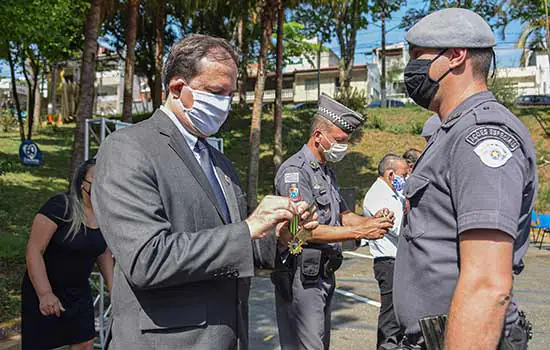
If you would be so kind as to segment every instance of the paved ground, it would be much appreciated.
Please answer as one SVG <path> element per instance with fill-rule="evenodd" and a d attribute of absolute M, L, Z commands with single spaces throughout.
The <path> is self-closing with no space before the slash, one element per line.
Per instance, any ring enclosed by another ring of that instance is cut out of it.
<path fill-rule="evenodd" d="M 333 305 L 331 349 L 375 349 L 377 320 L 379 295 L 377 283 L 373 276 L 372 261 L 364 256 L 369 255 L 368 248 L 362 248 L 355 252 L 363 256 L 345 254 L 345 260 L 342 268 L 337 273 L 337 288 L 342 291 L 349 291 L 355 296 L 346 296 L 336 293 Z M 530 349 L 540 350 L 550 348 L 550 280 L 548 273 L 550 266 L 550 244 L 544 244 L 542 250 L 531 247 L 525 259 L 526 269 L 515 281 L 515 294 L 519 301 L 520 307 L 524 309 L 534 326 L 535 337 L 530 344 Z M 254 279 L 250 301 L 250 331 L 251 349 L 279 349 L 273 294 L 273 288 L 267 276 L 259 276 Z"/>

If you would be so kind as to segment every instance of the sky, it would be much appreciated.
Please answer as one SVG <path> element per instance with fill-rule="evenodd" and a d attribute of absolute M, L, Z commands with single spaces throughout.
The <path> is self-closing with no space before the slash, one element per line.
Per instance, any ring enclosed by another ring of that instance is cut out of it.
<path fill-rule="evenodd" d="M 519 66 L 521 53 L 521 49 L 516 49 L 515 44 L 520 34 L 522 28 L 520 22 L 512 22 L 507 28 L 505 34 L 505 39 L 501 38 L 499 33 L 494 33 L 497 37 L 497 46 L 495 49 L 497 56 L 497 67 L 515 67 Z M 372 50 L 381 45 L 381 30 L 378 23 L 368 25 L 367 29 L 359 31 L 357 38 L 357 44 L 355 58 L 355 64 L 372 63 Z M 404 41 L 405 31 L 399 27 L 402 18 L 408 9 L 426 3 L 422 0 L 412 0 L 408 5 L 398 12 L 394 13 L 391 20 L 387 21 L 386 26 L 388 32 L 386 36 L 386 41 L 387 45 Z M 0 62 L 0 77 L 10 77 L 9 66 L 4 62 Z M 335 37 L 331 43 L 327 46 L 339 55 L 339 46 Z"/>
<path fill-rule="evenodd" d="M 521 49 L 516 49 L 515 44 L 520 34 L 522 28 L 520 23 L 516 21 L 509 24 L 505 32 L 505 40 L 501 37 L 499 32 L 494 32 L 498 42 L 495 50 L 497 57 L 497 67 L 518 67 L 520 63 Z M 361 30 L 358 35 L 355 59 L 356 64 L 372 63 L 372 50 L 377 47 L 381 47 L 381 31 L 379 23 L 369 24 L 366 30 Z M 401 20 L 406 13 L 408 9 L 417 6 L 421 6 L 426 2 L 422 0 L 411 0 L 407 6 L 392 15 L 392 19 L 386 22 L 386 45 L 404 41 L 405 33 L 404 29 L 399 28 Z M 333 38 L 333 41 L 327 46 L 339 55 L 340 49 L 337 40 Z"/>

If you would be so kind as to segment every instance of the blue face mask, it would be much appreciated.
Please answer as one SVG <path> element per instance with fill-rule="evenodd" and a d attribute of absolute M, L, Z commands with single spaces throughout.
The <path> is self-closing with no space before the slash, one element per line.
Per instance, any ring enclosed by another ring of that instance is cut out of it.
<path fill-rule="evenodd" d="M 401 177 L 402 176 L 395 175 L 393 180 L 392 182 L 392 186 L 393 186 L 395 191 L 398 192 L 400 192 L 404 189 L 406 182 L 405 178 Z"/>

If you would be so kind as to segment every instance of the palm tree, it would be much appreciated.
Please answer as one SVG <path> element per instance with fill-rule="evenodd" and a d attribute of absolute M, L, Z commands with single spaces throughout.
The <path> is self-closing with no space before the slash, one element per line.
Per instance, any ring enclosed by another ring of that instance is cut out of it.
<path fill-rule="evenodd" d="M 84 132 L 86 119 L 92 117 L 93 109 L 93 100 L 95 76 L 95 66 L 97 55 L 98 43 L 97 41 L 100 28 L 103 0 L 91 0 L 91 5 L 86 17 L 84 32 L 85 37 L 82 56 L 82 61 L 80 73 L 80 89 L 79 107 L 76 119 L 76 124 L 72 154 L 70 174 L 69 179 L 72 179 L 73 172 L 80 163 L 82 163 L 84 156 Z"/>
<path fill-rule="evenodd" d="M 123 107 L 122 112 L 122 120 L 126 122 L 132 122 L 132 116 L 133 90 L 134 73 L 135 49 L 137 32 L 138 0 L 128 0 L 127 4 L 128 18 L 128 22 L 126 44 L 126 58 L 125 62 L 124 85 Z"/>

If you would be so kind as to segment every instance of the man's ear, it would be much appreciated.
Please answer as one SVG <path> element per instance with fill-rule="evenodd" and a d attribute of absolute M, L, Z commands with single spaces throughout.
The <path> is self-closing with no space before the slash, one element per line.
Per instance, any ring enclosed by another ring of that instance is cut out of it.
<path fill-rule="evenodd" d="M 312 134 L 312 135 L 315 139 L 315 140 L 318 144 L 320 141 L 321 133 L 319 129 L 315 129 Z"/>
<path fill-rule="evenodd" d="M 172 95 L 173 97 L 178 98 L 180 97 L 181 92 L 182 88 L 186 85 L 183 79 L 172 79 L 169 84 L 169 91 Z"/>
<path fill-rule="evenodd" d="M 451 54 L 449 59 L 450 61 L 450 68 L 453 69 L 457 68 L 463 65 L 466 59 L 468 54 L 468 50 L 466 49 L 456 48 L 453 48 L 449 49 L 450 54 Z"/>
<path fill-rule="evenodd" d="M 390 182 L 392 182 L 393 181 L 395 177 L 395 172 L 391 169 L 387 171 L 387 176 Z"/>

